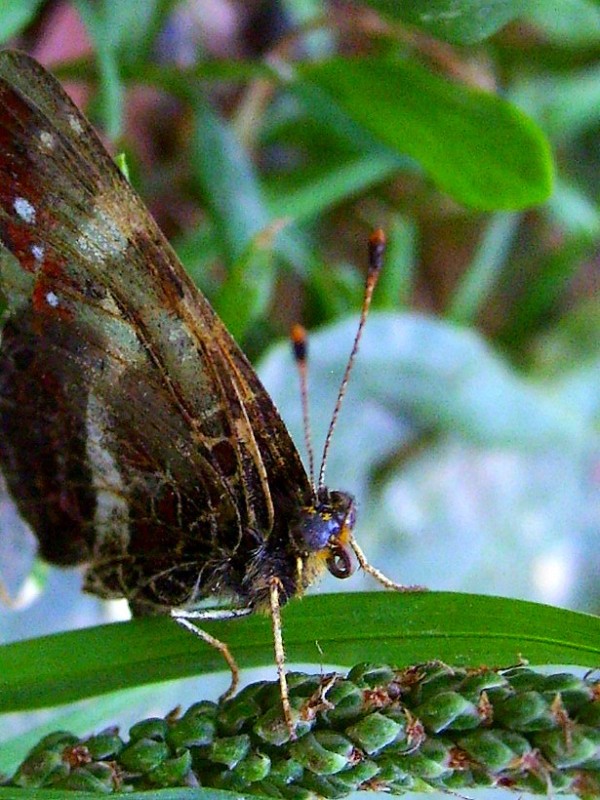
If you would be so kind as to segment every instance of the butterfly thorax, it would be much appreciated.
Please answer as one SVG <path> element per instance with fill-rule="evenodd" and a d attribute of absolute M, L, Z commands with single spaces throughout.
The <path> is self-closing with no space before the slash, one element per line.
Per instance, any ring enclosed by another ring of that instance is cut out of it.
<path fill-rule="evenodd" d="M 322 489 L 315 498 L 314 503 L 303 506 L 292 520 L 287 531 L 282 534 L 288 540 L 282 543 L 281 536 L 268 537 L 263 547 L 258 548 L 249 563 L 243 584 L 248 588 L 248 604 L 258 610 L 266 610 L 268 605 L 269 580 L 275 577 L 279 578 L 281 585 L 281 602 L 284 603 L 292 597 L 300 595 L 326 570 L 338 578 L 347 578 L 353 573 L 354 567 L 350 539 L 355 522 L 355 503 L 353 497 L 347 493 Z"/>

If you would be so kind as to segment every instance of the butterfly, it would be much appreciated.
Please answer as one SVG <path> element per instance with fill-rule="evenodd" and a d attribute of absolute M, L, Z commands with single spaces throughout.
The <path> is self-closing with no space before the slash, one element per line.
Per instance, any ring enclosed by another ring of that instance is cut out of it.
<path fill-rule="evenodd" d="M 292 727 L 285 677 L 279 608 L 290 599 L 301 594 L 325 570 L 342 579 L 354 570 L 354 557 L 377 577 L 354 540 L 355 504 L 350 494 L 329 490 L 308 476 L 283 421 L 248 360 L 187 274 L 143 203 L 105 149 L 94 130 L 57 82 L 42 66 L 22 52 L 0 51 L 0 288 L 9 305 L 0 345 L 0 467 L 20 512 L 37 537 L 42 558 L 60 566 L 86 564 L 84 589 L 104 598 L 126 598 L 134 615 L 169 614 L 224 652 L 236 681 L 235 661 L 225 646 L 189 620 L 266 611 L 272 614 L 285 720 Z M 381 261 L 383 234 L 371 238 L 372 263 Z M 220 607 L 211 612 L 199 607 L 212 600 Z"/>

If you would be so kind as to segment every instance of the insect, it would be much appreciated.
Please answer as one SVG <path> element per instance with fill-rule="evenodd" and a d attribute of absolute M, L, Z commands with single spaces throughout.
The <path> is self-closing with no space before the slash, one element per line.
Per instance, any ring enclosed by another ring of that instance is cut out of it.
<path fill-rule="evenodd" d="M 106 151 L 91 126 L 48 71 L 22 52 L 2 51 L 0 63 L 0 286 L 9 306 L 0 346 L 0 466 L 20 512 L 36 534 L 43 559 L 58 565 L 86 564 L 84 589 L 104 598 L 126 598 L 134 615 L 168 614 L 220 649 L 232 668 L 232 691 L 238 670 L 227 646 L 196 626 L 203 619 L 268 611 L 272 617 L 285 721 L 293 729 L 285 676 L 279 607 L 305 590 L 324 569 L 343 579 L 352 573 L 355 560 L 385 583 L 386 579 L 367 563 L 354 538 L 355 506 L 351 495 L 324 488 L 322 470 L 318 485 L 308 477 L 296 449 L 274 405 L 248 361 L 184 269 L 143 204 Z M 370 245 L 374 270 L 380 263 L 383 246 L 382 234 L 375 234 Z"/>

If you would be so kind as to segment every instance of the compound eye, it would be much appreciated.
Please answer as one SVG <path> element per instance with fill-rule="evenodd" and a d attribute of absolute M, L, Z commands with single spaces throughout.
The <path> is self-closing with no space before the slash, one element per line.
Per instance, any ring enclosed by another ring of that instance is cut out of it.
<path fill-rule="evenodd" d="M 349 577 L 353 574 L 355 567 L 351 553 L 348 549 L 342 546 L 332 547 L 330 553 L 327 559 L 327 567 L 330 573 L 337 578 L 344 579 Z"/>

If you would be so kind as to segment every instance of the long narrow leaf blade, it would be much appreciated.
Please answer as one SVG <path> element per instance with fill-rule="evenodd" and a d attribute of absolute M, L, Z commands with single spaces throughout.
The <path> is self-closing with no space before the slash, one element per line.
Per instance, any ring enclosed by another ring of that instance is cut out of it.
<path fill-rule="evenodd" d="M 532 664 L 569 664 L 596 667 L 600 661 L 600 618 L 522 601 L 485 596 L 444 593 L 395 594 L 378 592 L 313 596 L 290 605 L 284 612 L 284 631 L 288 661 L 350 665 L 362 661 L 383 661 L 401 666 L 436 659 L 457 665 L 512 664 L 524 657 Z M 0 711 L 5 712 L 51 706 L 136 685 L 225 669 L 220 654 L 181 629 L 169 618 L 154 618 L 97 627 L 10 644 L 0 648 Z M 204 629 L 227 642 L 242 667 L 273 664 L 271 627 L 268 618 L 256 615 L 240 620 L 207 624 Z"/>

